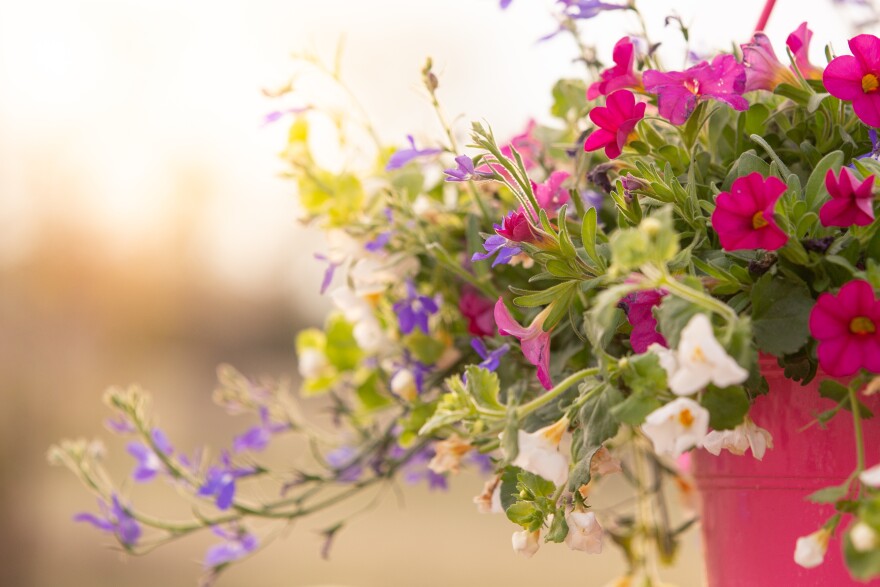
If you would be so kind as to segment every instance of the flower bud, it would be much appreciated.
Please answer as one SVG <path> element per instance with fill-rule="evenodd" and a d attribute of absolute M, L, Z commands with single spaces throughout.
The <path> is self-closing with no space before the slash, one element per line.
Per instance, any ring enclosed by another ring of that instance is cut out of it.
<path fill-rule="evenodd" d="M 325 354 L 321 350 L 311 348 L 305 349 L 299 353 L 298 360 L 298 372 L 306 379 L 318 377 L 324 369 L 329 365 Z"/>
<path fill-rule="evenodd" d="M 590 512 L 570 512 L 566 519 L 569 530 L 564 542 L 570 549 L 581 551 L 592 554 L 600 554 L 602 551 L 602 546 L 603 530 L 597 521 L 594 513 Z"/>
<path fill-rule="evenodd" d="M 416 398 L 418 393 L 415 378 L 412 372 L 407 369 L 401 369 L 391 378 L 390 385 L 392 393 L 405 400 L 412 401 Z"/>
<path fill-rule="evenodd" d="M 831 535 L 831 531 L 826 528 L 822 528 L 811 534 L 797 539 L 794 555 L 794 561 L 799 565 L 805 568 L 813 568 L 822 564 L 828 545 Z"/>
<path fill-rule="evenodd" d="M 853 525 L 849 532 L 849 537 L 855 550 L 859 552 L 866 552 L 872 550 L 878 546 L 878 537 L 877 533 L 872 527 L 865 523 L 860 521 Z"/>
<path fill-rule="evenodd" d="M 538 550 L 540 546 L 540 529 L 530 533 L 527 529 L 513 533 L 512 538 L 512 545 L 515 552 L 530 559 Z"/>

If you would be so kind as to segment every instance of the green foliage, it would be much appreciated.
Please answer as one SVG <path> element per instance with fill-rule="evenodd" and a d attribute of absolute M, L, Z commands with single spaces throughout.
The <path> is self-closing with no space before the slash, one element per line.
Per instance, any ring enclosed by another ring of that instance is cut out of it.
<path fill-rule="evenodd" d="M 612 409 L 625 399 L 618 389 L 604 384 L 595 385 L 585 381 L 580 387 L 581 396 L 587 398 L 576 414 L 576 420 L 580 425 L 581 434 L 573 436 L 572 450 L 573 460 L 576 464 L 569 477 L 568 488 L 571 492 L 590 481 L 590 463 L 595 452 L 607 441 L 617 435 L 621 423 L 612 415 Z"/>
<path fill-rule="evenodd" d="M 809 336 L 809 315 L 815 303 L 807 286 L 801 282 L 767 273 L 756 282 L 751 290 L 752 314 L 752 325 L 756 343 L 759 349 L 765 352 L 779 356 L 794 353 L 803 346 Z"/>
<path fill-rule="evenodd" d="M 749 399 L 743 388 L 739 386 L 732 386 L 724 388 L 720 388 L 710 385 L 701 398 L 701 405 L 710 412 L 710 427 L 716 430 L 723 430 L 732 429 L 742 423 L 750 407 Z"/>

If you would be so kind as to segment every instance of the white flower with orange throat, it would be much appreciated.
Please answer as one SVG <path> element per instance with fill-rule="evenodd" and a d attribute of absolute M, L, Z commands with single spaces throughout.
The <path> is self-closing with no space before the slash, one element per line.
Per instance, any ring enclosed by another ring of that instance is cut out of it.
<path fill-rule="evenodd" d="M 679 398 L 659 408 L 647 416 L 646 420 L 642 427 L 644 434 L 652 441 L 655 451 L 659 454 L 665 454 L 677 458 L 687 450 L 701 445 L 708 432 L 709 412 L 695 401 L 689 398 Z"/>
<path fill-rule="evenodd" d="M 569 421 L 567 417 L 563 417 L 558 422 L 530 433 L 520 430 L 518 432 L 518 453 L 512 464 L 552 482 L 558 487 L 564 485 L 568 479 L 569 469 L 569 462 L 567 457 L 558 450 L 562 436 L 569 426 Z"/>

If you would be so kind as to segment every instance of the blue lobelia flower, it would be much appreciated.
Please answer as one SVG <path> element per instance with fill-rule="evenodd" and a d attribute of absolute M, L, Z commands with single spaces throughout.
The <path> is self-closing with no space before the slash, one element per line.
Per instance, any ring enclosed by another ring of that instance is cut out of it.
<path fill-rule="evenodd" d="M 98 504 L 101 511 L 101 517 L 88 513 L 80 513 L 74 517 L 74 521 L 81 522 L 86 522 L 104 531 L 114 533 L 120 542 L 127 547 L 132 547 L 136 545 L 141 535 L 142 530 L 139 524 L 121 504 L 117 496 L 113 494 L 110 506 L 104 500 L 99 500 Z"/>
<path fill-rule="evenodd" d="M 446 175 L 445 181 L 450 182 L 479 181 L 493 178 L 493 174 L 489 172 L 476 171 L 474 165 L 473 161 L 468 155 L 461 155 L 455 158 L 458 167 L 443 170 Z"/>
<path fill-rule="evenodd" d="M 401 334 L 409 334 L 417 327 L 427 334 L 428 332 L 428 320 L 430 316 L 438 312 L 438 306 L 434 299 L 428 296 L 419 295 L 413 283 L 410 281 L 407 282 L 407 298 L 394 304 L 393 308 L 398 318 Z"/>
<path fill-rule="evenodd" d="M 414 142 L 412 135 L 407 135 L 408 142 L 410 143 L 410 148 L 399 149 L 391 155 L 385 169 L 389 171 L 398 169 L 417 158 L 435 155 L 441 153 L 442 149 L 435 148 L 423 149 L 417 149 Z"/>
<path fill-rule="evenodd" d="M 230 563 L 245 557 L 256 550 L 259 545 L 258 539 L 254 535 L 247 532 L 242 529 L 237 529 L 231 532 L 227 532 L 216 526 L 211 529 L 217 535 L 224 539 L 225 542 L 215 545 L 207 550 L 203 564 L 207 568 L 215 568 L 222 565 Z"/>
<path fill-rule="evenodd" d="M 507 343 L 492 352 L 488 351 L 483 341 L 477 337 L 471 340 L 471 346 L 483 360 L 478 366 L 493 372 L 499 367 L 500 358 L 509 351 L 510 347 Z"/>
<path fill-rule="evenodd" d="M 241 435 L 236 437 L 233 441 L 233 448 L 234 452 L 240 452 L 251 451 L 258 452 L 264 450 L 267 446 L 273 434 L 279 433 L 289 429 L 290 425 L 287 423 L 272 423 L 268 408 L 262 406 L 259 410 L 261 420 L 260 424 L 249 429 Z"/>
<path fill-rule="evenodd" d="M 139 462 L 133 472 L 132 476 L 135 481 L 141 483 L 150 481 L 156 476 L 158 472 L 165 469 L 161 459 L 151 447 L 138 442 L 132 442 L 127 445 L 127 451 Z M 157 428 L 152 431 L 151 436 L 155 447 L 165 456 L 171 456 L 173 453 L 173 449 L 167 438 L 162 431 Z"/>
<path fill-rule="evenodd" d="M 216 505 L 219 509 L 224 510 L 230 508 L 233 502 L 236 490 L 236 479 L 254 474 L 255 468 L 237 468 L 232 466 L 228 453 L 224 452 L 222 456 L 222 466 L 213 466 L 209 468 L 204 482 L 196 494 L 203 497 L 214 497 Z"/>

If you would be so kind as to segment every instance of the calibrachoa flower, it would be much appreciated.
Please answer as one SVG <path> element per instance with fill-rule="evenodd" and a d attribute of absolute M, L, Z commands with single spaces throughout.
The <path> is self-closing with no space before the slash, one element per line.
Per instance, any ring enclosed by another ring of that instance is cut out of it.
<path fill-rule="evenodd" d="M 819 217 L 823 226 L 849 227 L 853 225 L 862 226 L 868 226 L 874 221 L 873 196 L 873 188 L 876 176 L 872 175 L 859 182 L 848 168 L 843 167 L 836 178 L 832 169 L 828 171 L 825 178 L 825 184 L 831 199 L 824 204 L 819 212 Z"/>
<path fill-rule="evenodd" d="M 568 190 L 563 188 L 562 185 L 570 176 L 569 172 L 561 171 L 553 171 L 545 182 L 539 184 L 532 182 L 533 190 L 540 207 L 545 210 L 550 218 L 554 217 L 556 213 L 561 206 L 569 201 L 570 197 Z"/>
<path fill-rule="evenodd" d="M 548 390 L 553 387 L 549 372 L 550 344 L 550 332 L 544 332 L 543 324 L 549 314 L 551 307 L 550 305 L 535 317 L 529 327 L 525 328 L 520 325 L 513 319 L 501 298 L 499 298 L 495 305 L 494 315 L 500 336 L 514 336 L 520 341 L 523 354 L 528 361 L 537 367 L 537 376 L 542 385 Z"/>
<path fill-rule="evenodd" d="M 203 497 L 214 497 L 216 505 L 219 509 L 224 510 L 232 506 L 236 490 L 236 479 L 250 475 L 256 471 L 252 468 L 237 468 L 232 465 L 228 453 L 224 452 L 221 458 L 222 466 L 213 466 L 209 468 L 204 482 L 196 494 Z"/>
<path fill-rule="evenodd" d="M 573 511 L 566 516 L 566 521 L 569 529 L 564 542 L 571 549 L 585 552 L 589 554 L 600 554 L 602 551 L 602 541 L 604 532 L 602 528 L 599 524 L 593 512 Z"/>
<path fill-rule="evenodd" d="M 530 223 L 523 210 L 519 209 L 510 213 L 502 219 L 502 223 L 493 225 L 496 233 L 486 238 L 484 245 L 485 253 L 473 253 L 472 261 L 484 260 L 497 255 L 491 266 L 509 263 L 511 259 L 523 251 L 517 244 L 523 242 L 534 243 L 539 240 L 539 236 Z"/>
<path fill-rule="evenodd" d="M 747 449 L 751 449 L 752 456 L 758 460 L 762 460 L 767 448 L 773 448 L 773 441 L 769 431 L 758 426 L 747 416 L 745 421 L 732 430 L 714 431 L 710 432 L 702 443 L 702 447 L 712 454 L 718 456 L 722 450 L 727 450 L 733 454 L 743 456 Z"/>
<path fill-rule="evenodd" d="M 643 75 L 643 83 L 646 91 L 658 95 L 658 107 L 660 114 L 674 124 L 680 125 L 685 123 L 699 101 L 714 99 L 728 104 L 736 110 L 741 111 L 748 109 L 748 101 L 742 97 L 746 84 L 746 69 L 731 55 L 717 55 L 711 63 L 703 62 L 682 72 L 663 72 L 655 70 L 646 70 Z"/>
<path fill-rule="evenodd" d="M 214 568 L 240 559 L 255 551 L 259 544 L 258 539 L 254 535 L 242 530 L 236 530 L 232 532 L 225 532 L 221 528 L 214 526 L 212 530 L 214 534 L 224 539 L 226 541 L 209 548 L 205 555 L 204 564 L 205 568 Z"/>
<path fill-rule="evenodd" d="M 127 445 L 127 451 L 139 462 L 132 474 L 133 479 L 137 482 L 146 482 L 152 480 L 158 472 L 162 470 L 164 466 L 160 458 L 150 446 L 137 442 L 132 442 Z M 157 428 L 152 430 L 151 436 L 156 448 L 166 456 L 170 456 L 173 452 L 173 448 L 167 438 L 162 431 Z"/>
<path fill-rule="evenodd" d="M 558 487 L 564 485 L 568 478 L 569 472 L 569 463 L 567 457 L 557 450 L 563 434 L 567 429 L 570 421 L 564 417 L 555 423 L 530 433 L 523 430 L 518 430 L 518 453 L 512 464 L 552 482 Z"/>
<path fill-rule="evenodd" d="M 142 533 L 140 525 L 121 504 L 117 495 L 113 494 L 109 506 L 104 500 L 99 500 L 98 504 L 101 511 L 101 517 L 88 513 L 82 513 L 75 516 L 73 521 L 86 522 L 104 531 L 114 533 L 119 541 L 128 548 L 136 545 Z"/>
<path fill-rule="evenodd" d="M 674 362 L 664 361 L 661 356 L 661 364 L 667 371 L 669 388 L 677 395 L 690 395 L 712 383 L 720 387 L 725 387 L 744 382 L 748 377 L 748 371 L 739 366 L 733 358 L 729 356 L 715 337 L 710 320 L 705 314 L 700 313 L 693 316 L 682 331 Z"/>
<path fill-rule="evenodd" d="M 492 178 L 494 174 L 487 172 L 475 171 L 473 160 L 468 155 L 461 155 L 454 158 L 458 167 L 443 170 L 446 176 L 445 181 L 450 182 L 478 181 Z"/>
<path fill-rule="evenodd" d="M 827 292 L 820 295 L 810 315 L 809 325 L 812 336 L 819 342 L 817 352 L 820 367 L 829 375 L 835 377 L 849 376 L 864 368 L 876 373 L 880 373 L 880 319 L 880 301 L 876 297 L 870 283 L 862 280 L 853 280 L 844 285 L 836 295 Z"/>
<path fill-rule="evenodd" d="M 794 555 L 794 561 L 799 565 L 805 568 L 813 568 L 822 564 L 826 553 L 831 535 L 831 531 L 824 527 L 811 534 L 798 538 L 796 544 Z"/>
<path fill-rule="evenodd" d="M 774 209 L 777 201 L 786 190 L 786 186 L 779 178 L 772 176 L 765 178 L 757 171 L 733 181 L 730 192 L 722 192 L 716 196 L 716 207 L 711 217 L 713 229 L 717 232 L 723 248 L 728 251 L 747 249 L 756 249 L 775 250 L 780 248 L 788 241 L 788 236 L 779 228 L 774 219 Z"/>
<path fill-rule="evenodd" d="M 743 56 L 743 64 L 746 74 L 746 83 L 744 91 L 765 90 L 772 91 L 780 84 L 785 83 L 794 86 L 798 84 L 798 80 L 788 66 L 783 65 L 778 59 L 768 37 L 763 33 L 755 33 L 751 42 L 741 45 Z"/>
<path fill-rule="evenodd" d="M 641 74 L 634 70 L 635 46 L 629 36 L 620 39 L 614 46 L 613 55 L 614 66 L 606 69 L 600 73 L 600 80 L 590 85 L 587 91 L 587 98 L 592 101 L 602 95 L 607 95 L 618 89 L 625 89 L 643 90 Z"/>
<path fill-rule="evenodd" d="M 469 333 L 476 336 L 494 336 L 495 328 L 493 312 L 494 304 L 491 300 L 482 296 L 472 288 L 466 287 L 462 291 L 459 301 L 459 310 L 464 318 L 467 320 Z"/>
<path fill-rule="evenodd" d="M 436 155 L 443 152 L 442 149 L 437 148 L 417 149 L 414 142 L 412 135 L 406 135 L 411 148 L 400 149 L 392 154 L 386 166 L 386 171 L 397 170 L 413 160 L 417 158 Z"/>
<path fill-rule="evenodd" d="M 655 451 L 659 454 L 665 454 L 677 458 L 689 449 L 699 446 L 705 438 L 708 432 L 709 412 L 699 404 L 690 398 L 679 398 L 657 409 L 648 415 L 642 427 L 643 432 L 652 441 Z"/>
<path fill-rule="evenodd" d="M 499 367 L 501 357 L 509 351 L 509 345 L 505 344 L 491 352 L 487 350 L 486 346 L 481 339 L 473 339 L 470 344 L 474 350 L 483 360 L 478 366 L 493 372 Z"/>
<path fill-rule="evenodd" d="M 236 437 L 233 442 L 233 448 L 234 452 L 256 451 L 256 452 L 264 450 L 267 446 L 273 434 L 277 434 L 289 429 L 289 424 L 272 422 L 268 408 L 264 406 L 259 408 L 260 424 L 249 429 L 241 435 Z"/>
<path fill-rule="evenodd" d="M 589 116 L 592 122 L 599 127 L 587 137 L 584 147 L 585 151 L 593 151 L 604 148 L 606 156 L 611 160 L 621 155 L 622 149 L 628 142 L 637 124 L 644 116 L 646 104 L 642 102 L 636 104 L 635 95 L 627 90 L 618 90 L 607 96 L 606 107 L 596 107 L 590 110 Z"/>
<path fill-rule="evenodd" d="M 852 102 L 853 112 L 866 124 L 873 127 L 880 127 L 880 38 L 873 35 L 861 34 L 849 40 L 849 46 L 853 55 L 838 56 L 829 63 L 823 74 L 823 82 L 828 92 L 839 99 Z"/>
<path fill-rule="evenodd" d="M 786 44 L 794 56 L 796 65 L 804 78 L 818 80 L 823 78 L 823 69 L 810 63 L 809 58 L 809 46 L 813 32 L 807 27 L 807 23 L 803 22 L 800 26 L 787 37 Z"/>
<path fill-rule="evenodd" d="M 659 290 L 645 290 L 630 294 L 622 299 L 619 305 L 623 308 L 628 320 L 632 326 L 632 330 L 630 334 L 630 342 L 635 353 L 645 353 L 652 344 L 667 346 L 665 338 L 657 330 L 657 322 L 653 314 L 653 308 L 659 306 L 666 292 Z"/>
<path fill-rule="evenodd" d="M 429 331 L 428 324 L 429 317 L 438 312 L 438 304 L 432 297 L 420 295 L 412 281 L 406 281 L 407 297 L 403 300 L 396 302 L 393 306 L 394 311 L 397 315 L 401 333 L 409 334 L 416 328 L 421 329 L 426 335 Z"/>

